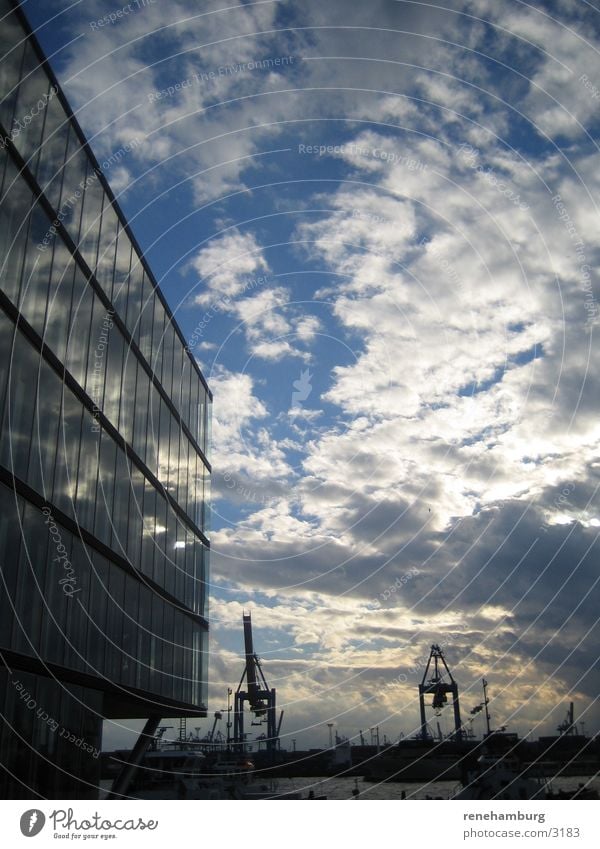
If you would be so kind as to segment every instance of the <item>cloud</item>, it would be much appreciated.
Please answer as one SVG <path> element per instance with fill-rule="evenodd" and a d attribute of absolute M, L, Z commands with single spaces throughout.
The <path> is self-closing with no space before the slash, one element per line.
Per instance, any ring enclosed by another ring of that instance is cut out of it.
<path fill-rule="evenodd" d="M 228 299 L 237 297 L 257 284 L 256 277 L 262 277 L 269 272 L 269 266 L 253 233 L 242 233 L 237 230 L 233 230 L 213 239 L 197 253 L 191 264 L 201 279 L 197 285 L 200 290 L 194 297 L 194 304 L 203 305 L 225 301 L 222 308 L 226 308 Z"/>

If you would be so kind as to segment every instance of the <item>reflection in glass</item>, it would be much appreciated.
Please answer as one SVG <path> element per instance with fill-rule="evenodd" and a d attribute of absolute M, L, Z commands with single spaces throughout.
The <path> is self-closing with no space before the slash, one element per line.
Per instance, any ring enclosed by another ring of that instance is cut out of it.
<path fill-rule="evenodd" d="M 3 96 L 0 105 L 0 120 L 5 128 L 11 128 L 17 92 L 20 72 L 25 45 L 20 27 L 12 14 L 3 20 L 0 29 L 0 92 Z M 2 16 L 10 10 L 3 9 Z M 4 1 L 1 6 L 6 6 Z"/>
<path fill-rule="evenodd" d="M 32 171 L 35 171 L 39 154 L 46 105 L 48 101 L 49 81 L 44 69 L 40 66 L 32 43 L 26 42 L 24 58 L 14 112 L 12 125 L 9 129 L 13 143 Z"/>
<path fill-rule="evenodd" d="M 96 502 L 97 483 L 99 466 L 100 434 L 94 418 L 88 411 L 84 409 L 81 436 L 81 447 L 77 480 L 76 503 L 76 515 L 78 524 L 89 531 L 93 531 Z"/>
<path fill-rule="evenodd" d="M 85 152 L 81 147 L 75 129 L 71 126 L 69 133 L 69 138 L 60 199 L 60 212 L 61 220 L 76 245 L 79 240 L 79 234 L 81 219 L 81 212 L 85 183 L 87 162 Z"/>
<path fill-rule="evenodd" d="M 46 215 L 37 203 L 33 208 L 29 218 L 28 240 L 25 255 L 19 308 L 21 312 L 36 331 L 41 335 L 43 331 L 46 311 L 46 305 L 52 258 L 52 243 L 47 251 L 41 251 L 37 248 L 42 242 L 50 224 Z"/>
<path fill-rule="evenodd" d="M 99 283 L 109 298 L 112 294 L 112 285 L 114 270 L 115 257 L 118 222 L 117 216 L 108 198 L 105 194 L 101 224 L 96 276 Z"/>
<path fill-rule="evenodd" d="M 56 238 L 54 242 L 54 250 L 48 254 L 52 259 L 49 282 L 48 303 L 46 315 L 46 323 L 44 331 L 44 340 L 61 361 L 65 360 L 70 315 L 73 297 L 73 280 L 75 269 L 75 264 L 70 253 L 61 238 Z M 81 336 L 77 341 L 81 348 Z"/>
<path fill-rule="evenodd" d="M 98 479 L 96 491 L 96 505 L 94 527 L 94 534 L 108 546 L 111 541 L 111 529 L 113 513 L 113 502 L 115 478 L 116 446 L 113 440 L 106 432 L 102 431 L 100 443 L 100 458 Z"/>
<path fill-rule="evenodd" d="M 38 374 L 39 380 L 35 394 L 35 414 L 27 479 L 28 484 L 36 491 L 43 495 L 44 499 L 50 501 L 52 493 L 55 461 L 57 448 L 62 388 L 60 379 L 45 361 L 41 361 Z"/>
<path fill-rule="evenodd" d="M 46 107 L 40 158 L 37 167 L 37 180 L 42 190 L 54 208 L 58 209 L 61 187 L 63 169 L 67 152 L 69 129 L 69 124 L 65 113 L 58 97 L 50 96 Z"/>
<path fill-rule="evenodd" d="M 115 267 L 111 300 L 114 307 L 117 313 L 123 317 L 126 313 L 126 308 L 128 284 L 132 248 L 131 243 L 123 225 L 119 221 L 118 236 L 115 261 Z"/>
<path fill-rule="evenodd" d="M 8 389 L 4 413 L 0 451 L 0 463 L 22 479 L 26 479 L 35 407 L 35 394 L 30 390 L 36 383 L 39 359 L 35 352 L 22 334 L 17 332 L 14 341 L 14 346 L 11 355 L 8 379 Z"/>
<path fill-rule="evenodd" d="M 96 266 L 100 230 L 103 194 L 102 187 L 96 171 L 90 161 L 87 165 L 79 244 L 79 250 L 90 269 L 95 272 Z"/>
<path fill-rule="evenodd" d="M 61 407 L 56 464 L 52 501 L 69 516 L 74 516 L 73 500 L 75 496 L 79 450 L 82 410 L 81 404 L 73 395 L 63 383 L 62 390 Z"/>
<path fill-rule="evenodd" d="M 76 265 L 74 281 L 70 320 L 67 338 L 67 351 L 65 363 L 67 368 L 79 385 L 83 387 L 86 381 L 86 373 L 88 366 L 88 349 L 94 296 L 90 284 L 81 270 Z M 91 368 L 96 369 L 93 363 Z M 61 287 L 66 284 L 62 282 Z"/>
<path fill-rule="evenodd" d="M 23 180 L 19 178 L 17 170 L 10 159 L 6 164 L 2 194 L 0 201 L 0 287 L 15 305 L 17 304 L 27 235 L 27 219 L 32 199 L 32 195 Z"/>

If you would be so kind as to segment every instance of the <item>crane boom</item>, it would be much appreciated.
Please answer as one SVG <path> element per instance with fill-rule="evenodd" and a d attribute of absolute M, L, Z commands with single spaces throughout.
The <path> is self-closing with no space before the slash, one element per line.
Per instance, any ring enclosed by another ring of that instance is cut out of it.
<path fill-rule="evenodd" d="M 245 652 L 245 658 L 246 664 L 245 669 L 248 692 L 248 699 L 251 710 L 258 716 L 266 710 L 266 706 L 260 697 L 260 686 L 258 680 L 257 671 L 261 675 L 260 661 L 254 651 L 253 644 L 251 614 L 243 614 L 243 621 Z"/>
<path fill-rule="evenodd" d="M 268 751 L 274 752 L 279 746 L 279 736 L 283 712 L 281 714 L 278 725 L 276 718 L 276 689 L 269 689 L 261 665 L 260 660 L 254 651 L 252 631 L 251 614 L 243 613 L 244 644 L 245 660 L 244 670 L 234 698 L 234 737 L 235 745 L 244 752 L 246 736 L 244 729 L 244 702 L 247 702 L 250 710 L 259 721 L 251 723 L 255 725 L 267 721 L 267 736 L 263 737 Z M 245 679 L 247 690 L 242 689 Z"/>

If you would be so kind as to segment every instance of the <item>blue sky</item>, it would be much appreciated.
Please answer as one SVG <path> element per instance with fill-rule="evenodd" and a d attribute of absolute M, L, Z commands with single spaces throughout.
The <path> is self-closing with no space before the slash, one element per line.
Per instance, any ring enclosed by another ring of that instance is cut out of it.
<path fill-rule="evenodd" d="M 598 728 L 597 603 L 599 508 L 598 333 L 600 19 L 591 5 L 577 0 L 534 4 L 465 0 L 439 5 L 408 2 L 228 2 L 131 4 L 114 23 L 97 24 L 119 7 L 107 2 L 29 2 L 23 4 L 99 160 L 135 140 L 133 151 L 106 174 L 214 391 L 211 711 L 222 707 L 226 690 L 241 675 L 241 610 L 252 610 L 257 646 L 286 713 L 284 743 L 326 744 L 329 720 L 347 736 L 378 723 L 389 738 L 416 731 L 418 667 L 431 642 L 442 642 L 463 692 L 465 711 L 480 700 L 479 678 L 489 678 L 497 721 L 533 734 L 552 732 L 573 697 L 590 730 Z"/>

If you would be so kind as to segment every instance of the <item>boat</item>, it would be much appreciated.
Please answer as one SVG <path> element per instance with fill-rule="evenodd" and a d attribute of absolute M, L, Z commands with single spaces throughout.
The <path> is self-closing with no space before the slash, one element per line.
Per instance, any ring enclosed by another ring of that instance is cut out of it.
<path fill-rule="evenodd" d="M 474 769 L 467 769 L 462 788 L 452 798 L 460 800 L 529 800 L 546 798 L 546 786 L 543 780 L 534 778 L 523 772 L 517 759 L 509 755 L 499 756 L 491 754 L 485 754 L 478 758 Z"/>
<path fill-rule="evenodd" d="M 599 799 L 599 794 L 593 789 L 580 782 L 577 788 L 554 790 L 551 783 L 542 775 L 535 775 L 513 755 L 509 753 L 499 755 L 488 753 L 479 757 L 474 768 L 467 769 L 462 786 L 451 798 L 461 800 L 570 800 L 574 799 L 589 800 Z"/>
<path fill-rule="evenodd" d="M 300 792 L 279 793 L 276 781 L 257 778 L 253 761 L 245 754 L 227 751 L 206 753 L 194 748 L 185 748 L 177 744 L 168 744 L 163 748 L 147 752 L 137 770 L 128 792 L 128 796 L 139 799 L 236 800 L 270 800 L 283 799 L 290 800 L 303 798 Z"/>

